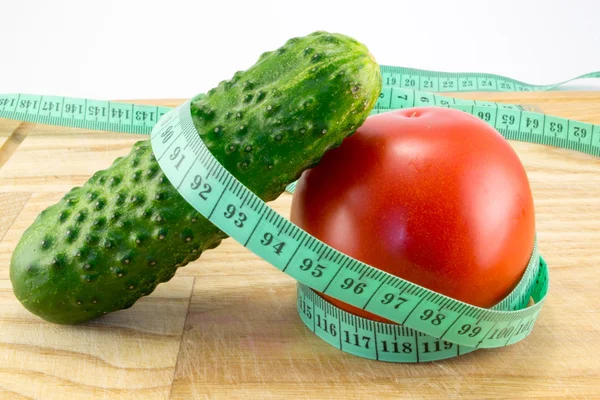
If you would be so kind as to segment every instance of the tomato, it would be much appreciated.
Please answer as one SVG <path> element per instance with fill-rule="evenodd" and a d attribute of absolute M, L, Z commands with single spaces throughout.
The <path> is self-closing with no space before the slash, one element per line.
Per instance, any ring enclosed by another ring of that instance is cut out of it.
<path fill-rule="evenodd" d="M 316 168 L 305 171 L 298 182 L 292 201 L 291 220 L 306 231 L 338 250 L 372 266 L 458 300 L 480 307 L 491 307 L 507 296 L 519 281 L 526 267 L 534 245 L 535 225 L 533 198 L 525 170 L 510 144 L 492 127 L 480 119 L 459 110 L 431 107 L 418 107 L 371 116 L 355 134 L 344 141 L 340 147 L 327 153 Z M 349 312 L 378 321 L 387 320 L 327 296 L 323 295 L 328 301 Z"/>

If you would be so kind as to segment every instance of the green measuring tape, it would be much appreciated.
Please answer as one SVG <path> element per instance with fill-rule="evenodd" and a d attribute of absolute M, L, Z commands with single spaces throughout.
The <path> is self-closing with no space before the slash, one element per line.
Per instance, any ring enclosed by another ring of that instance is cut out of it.
<path fill-rule="evenodd" d="M 154 126 L 163 115 L 172 108 L 106 101 L 54 96 L 45 96 L 26 94 L 0 94 L 0 118 L 4 118 L 30 122 L 62 126 L 127 133 L 149 134 Z M 449 106 L 458 104 L 507 109 L 523 109 L 518 106 L 482 101 L 469 101 L 419 92 L 461 92 L 486 91 L 490 92 L 513 91 L 531 91 L 550 90 L 571 81 L 587 78 L 600 78 L 600 71 L 582 75 L 566 81 L 550 85 L 532 85 L 499 75 L 478 73 L 449 73 L 390 66 L 381 66 L 383 81 L 383 91 L 373 112 L 377 113 L 386 110 L 423 105 Z M 487 119 L 486 109 L 482 117 L 490 123 L 492 114 Z"/>
<path fill-rule="evenodd" d="M 417 362 L 437 360 L 464 354 L 480 348 L 503 347 L 519 341 L 528 336 L 541 309 L 548 289 L 548 268 L 538 251 L 537 241 L 523 277 L 511 294 L 491 309 L 482 309 L 444 296 L 374 268 L 339 252 L 310 235 L 277 213 L 238 181 L 212 156 L 200 138 L 192 121 L 189 101 L 174 109 L 50 96 L 0 95 L 0 117 L 41 123 L 134 133 L 151 133 L 152 148 L 163 171 L 184 198 L 215 225 L 253 252 L 298 281 L 297 307 L 302 320 L 308 328 L 332 345 L 344 351 L 367 358 L 395 362 Z M 479 78 L 494 81 L 489 90 L 546 90 L 555 86 L 531 86 L 507 78 L 484 74 L 449 74 L 382 66 L 384 89 L 373 113 L 421 105 L 433 105 L 457 108 L 473 114 L 491 124 L 507 138 L 568 148 L 600 156 L 600 126 L 526 111 L 516 105 L 456 99 L 402 87 L 403 80 L 420 88 L 427 87 L 435 80 L 438 84 L 429 90 L 439 89 L 440 82 L 478 82 L 476 88 L 488 87 Z M 400 324 L 379 323 L 350 314 L 330 304 L 315 293 L 313 289 Z M 211 185 L 213 196 L 199 197 L 193 183 L 197 175 Z M 233 216 L 244 214 L 244 224 L 236 224 Z M 272 243 L 286 243 L 273 252 Z M 600 77 L 598 72 L 581 77 Z M 293 183 L 287 189 L 293 192 Z"/>
<path fill-rule="evenodd" d="M 372 267 L 339 252 L 304 231 L 277 213 L 238 181 L 218 163 L 203 143 L 193 124 L 188 101 L 165 115 L 152 131 L 151 139 L 154 152 L 163 171 L 182 196 L 209 220 L 241 244 L 305 286 L 300 286 L 298 304 L 300 313 L 306 325 L 329 342 L 346 351 L 369 358 L 379 358 L 379 349 L 383 348 L 384 335 L 377 336 L 377 330 L 389 329 L 395 325 L 373 323 L 364 319 L 350 316 L 329 304 L 325 306 L 311 293 L 313 289 L 403 325 L 402 338 L 410 335 L 421 338 L 421 343 L 408 358 L 402 353 L 395 353 L 389 357 L 389 361 L 419 361 L 439 359 L 471 351 L 477 348 L 501 347 L 521 340 L 529 334 L 542 306 L 548 286 L 548 271 L 535 246 L 526 272 L 515 290 L 494 309 L 478 308 L 434 292 Z M 200 197 L 194 183 L 198 176 L 212 187 L 212 196 Z M 525 308 L 531 296 L 536 302 L 533 306 Z M 273 243 L 280 244 L 274 252 Z M 355 341 L 343 342 L 344 337 Z"/>
<path fill-rule="evenodd" d="M 168 107 L 153 106 L 66 97 L 33 95 L 29 94 L 0 94 L 0 118 L 4 118 L 30 122 L 87 129 L 142 134 L 149 134 L 160 118 L 172 108 Z"/>
<path fill-rule="evenodd" d="M 584 74 L 562 82 L 548 85 L 533 85 L 509 78 L 494 74 L 478 73 L 452 73 L 391 66 L 380 66 L 383 80 L 383 86 L 434 92 L 471 92 L 475 91 L 496 92 L 525 91 L 542 91 L 551 90 L 570 82 L 581 79 L 592 78 L 600 78 L 600 71 Z"/>

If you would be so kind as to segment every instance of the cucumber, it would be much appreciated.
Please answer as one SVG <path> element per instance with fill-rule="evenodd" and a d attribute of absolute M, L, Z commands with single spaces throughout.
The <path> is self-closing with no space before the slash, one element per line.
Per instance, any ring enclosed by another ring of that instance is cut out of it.
<path fill-rule="evenodd" d="M 117 159 L 108 169 L 97 172 L 83 186 L 71 189 L 61 201 L 43 211 L 22 236 L 12 256 L 10 274 L 15 295 L 30 312 L 50 322 L 62 324 L 80 323 L 114 311 L 131 307 L 140 297 L 150 294 L 158 284 L 172 278 L 177 269 L 197 259 L 203 251 L 214 248 L 227 236 L 186 202 L 163 174 L 153 154 L 150 141 L 137 142 L 128 156 Z M 212 153 L 234 176 L 265 201 L 273 200 L 306 169 L 317 164 L 327 150 L 338 146 L 362 124 L 372 109 L 381 91 L 380 68 L 364 45 L 344 35 L 316 32 L 304 37 L 291 39 L 276 51 L 264 53 L 253 67 L 222 82 L 205 96 L 194 98 L 191 108 L 195 125 L 202 139 Z"/>

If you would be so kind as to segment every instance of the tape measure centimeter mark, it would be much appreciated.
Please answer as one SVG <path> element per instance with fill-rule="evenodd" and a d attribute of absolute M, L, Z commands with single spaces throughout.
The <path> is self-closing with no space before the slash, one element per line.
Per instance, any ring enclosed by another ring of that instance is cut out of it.
<path fill-rule="evenodd" d="M 364 358 L 392 362 L 419 362 L 439 360 L 465 354 L 476 350 L 476 348 L 456 344 L 448 340 L 442 340 L 401 325 L 377 322 L 354 315 L 339 308 L 326 301 L 305 285 L 298 283 L 297 300 L 297 310 L 304 324 L 318 336 L 338 349 Z M 539 270 L 535 284 L 517 289 L 500 304 L 505 303 L 514 295 L 518 294 L 523 298 L 528 298 L 529 295 L 538 300 L 542 298 L 540 290 L 547 290 L 547 266 L 541 257 L 542 266 Z M 497 325 L 485 337 L 498 339 L 511 338 L 511 334 L 520 334 L 529 335 L 536 318 L 532 318 L 526 324 L 501 326 Z M 482 333 L 480 328 L 468 322 L 458 326 L 457 334 L 477 337 Z M 430 316 L 444 315 L 444 311 L 436 313 L 430 309 L 424 312 L 420 319 L 434 323 Z M 402 305 L 404 297 L 395 298 L 392 294 L 387 294 L 382 301 L 386 303 L 396 300 L 396 305 Z M 527 305 L 522 303 L 515 306 L 521 308 Z M 538 288 L 537 292 L 530 289 Z M 524 279 L 520 282 L 528 282 Z"/>
<path fill-rule="evenodd" d="M 34 95 L 28 94 L 0 94 L 0 118 L 6 118 L 30 122 L 79 128 L 110 131 L 126 133 L 149 134 L 154 126 L 163 115 L 171 109 L 170 107 L 154 106 L 67 97 Z"/>
<path fill-rule="evenodd" d="M 518 105 L 493 102 L 468 100 L 417 91 L 409 89 L 393 88 L 384 88 L 373 113 L 381 113 L 397 109 L 421 106 L 439 106 L 460 109 L 478 117 L 491 125 L 508 139 L 548 145 L 574 150 L 600 157 L 600 126 L 570 119 L 552 116 L 546 114 L 524 110 Z"/>
<path fill-rule="evenodd" d="M 534 85 L 496 74 L 463 72 L 453 73 L 393 66 L 380 65 L 384 86 L 435 92 L 471 92 L 475 91 L 494 92 L 533 91 L 544 91 L 551 90 L 570 82 L 581 79 L 589 79 L 600 78 L 600 71 L 583 74 L 571 79 L 554 84 L 544 85 Z"/>
<path fill-rule="evenodd" d="M 163 171 L 182 196 L 204 216 L 238 242 L 282 271 L 309 287 L 425 334 L 459 345 L 477 348 L 502 347 L 521 340 L 528 335 L 541 308 L 548 286 L 546 264 L 541 262 L 536 244 L 524 277 L 515 291 L 501 304 L 502 308 L 484 309 L 472 306 L 431 291 L 367 265 L 335 250 L 307 233 L 277 213 L 224 169 L 205 146 L 193 125 L 189 101 L 170 112 L 157 124 L 151 135 L 153 150 Z M 199 197 L 194 184 L 199 178 L 211 187 L 211 196 Z M 536 304 L 523 309 L 530 296 L 535 295 Z M 471 336 L 462 332 L 467 324 L 475 335 Z M 498 338 L 499 331 L 505 333 Z M 518 310 L 509 311 L 511 306 Z"/>
<path fill-rule="evenodd" d="M 331 345 L 345 352 L 365 358 L 382 361 L 393 362 L 420 362 L 440 360 L 466 354 L 476 350 L 476 348 L 461 346 L 445 340 L 441 340 L 400 325 L 384 324 L 359 317 L 341 310 L 323 299 L 307 286 L 298 282 L 297 299 L 297 309 L 302 321 L 311 331 Z M 470 325 L 466 324 L 464 332 L 470 334 Z"/>

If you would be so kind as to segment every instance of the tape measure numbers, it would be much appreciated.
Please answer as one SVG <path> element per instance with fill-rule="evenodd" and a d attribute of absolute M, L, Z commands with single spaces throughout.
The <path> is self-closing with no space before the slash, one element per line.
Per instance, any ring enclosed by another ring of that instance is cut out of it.
<path fill-rule="evenodd" d="M 600 78 L 600 71 L 584 74 L 562 82 L 546 85 L 533 85 L 510 78 L 494 74 L 461 72 L 457 73 L 451 73 L 393 66 L 382 65 L 381 70 L 384 86 L 418 90 L 432 92 L 472 92 L 476 91 L 493 92 L 536 91 L 544 91 L 551 90 L 570 82 L 581 79 Z"/>
<path fill-rule="evenodd" d="M 0 118 L 4 118 L 30 122 L 61 126 L 128 133 L 149 134 L 160 118 L 172 108 L 168 107 L 153 106 L 66 97 L 19 94 L 0 95 Z"/>
<path fill-rule="evenodd" d="M 305 285 L 298 283 L 297 300 L 297 309 L 302 320 L 308 328 L 324 340 L 343 351 L 366 358 L 391 362 L 419 362 L 445 359 L 472 352 L 477 348 L 454 344 L 449 334 L 439 338 L 400 325 L 376 322 L 346 312 L 326 301 Z M 511 344 L 514 337 L 528 336 L 538 315 L 518 324 L 497 324 L 485 335 L 480 326 L 474 325 L 470 320 L 458 318 L 445 332 L 476 338 L 482 342 L 492 340 L 506 340 L 505 345 Z M 542 300 L 547 290 L 547 266 L 540 256 L 538 271 L 535 282 L 530 281 L 535 268 L 531 268 L 522 281 L 522 286 L 516 289 L 501 303 L 495 309 L 521 309 L 526 306 L 530 295 L 537 302 Z M 427 308 L 417 317 L 424 324 L 442 325 L 446 316 L 446 308 Z M 384 294 L 378 307 L 391 306 L 400 308 L 408 299 L 401 290 Z M 477 314 L 465 312 L 468 317 L 477 319 Z M 530 266 L 536 265 L 530 261 Z"/>
<path fill-rule="evenodd" d="M 541 262 L 536 244 L 525 274 L 514 292 L 493 309 L 483 309 L 457 301 L 376 269 L 337 251 L 304 231 L 277 213 L 238 181 L 218 163 L 201 140 L 193 124 L 189 101 L 167 114 L 154 129 L 151 136 L 154 152 L 163 171 L 182 196 L 210 221 L 247 248 L 306 286 L 430 336 L 424 343 L 434 343 L 436 339 L 467 347 L 463 352 L 471 351 L 475 348 L 503 347 L 523 339 L 529 334 L 540 310 L 548 287 L 548 273 L 545 262 Z M 212 196 L 198 197 L 193 181 L 199 176 L 212 187 Z M 448 354 L 431 351 L 431 357 L 420 356 L 420 360 L 446 358 Z M 305 323 L 314 325 L 314 318 L 320 314 L 309 316 L 301 305 Z M 381 329 L 381 325 L 371 324 L 371 336 L 374 344 L 381 345 L 375 338 L 376 329 Z M 364 319 L 346 319 L 358 329 L 364 325 Z M 372 358 L 379 358 L 378 354 L 363 353 L 355 347 L 351 352 Z M 298 303 L 314 304 L 314 297 L 301 296 Z M 531 296 L 537 301 L 533 306 L 525 307 Z M 271 243 L 285 243 L 274 251 Z M 244 223 L 240 224 L 237 217 L 243 213 Z M 455 355 L 462 350 L 457 346 Z M 342 343 L 339 348 L 348 350 Z M 422 350 L 414 348 L 417 355 Z M 340 310 L 336 315 L 345 316 Z"/>
<path fill-rule="evenodd" d="M 28 94 L 0 94 L 0 118 L 4 118 L 37 123 L 71 127 L 129 133 L 149 134 L 154 126 L 163 115 L 172 108 L 67 97 L 34 95 Z M 450 73 L 391 66 L 381 66 L 383 90 L 375 109 L 395 109 L 411 102 L 413 97 L 401 89 L 430 92 L 517 91 L 531 91 L 550 90 L 566 83 L 585 78 L 600 78 L 600 71 L 582 75 L 563 82 L 549 85 L 532 85 L 499 75 L 479 73 Z M 447 97 L 440 100 L 442 107 L 444 100 L 453 103 L 460 100 Z M 432 93 L 418 93 L 417 99 L 428 98 Z M 496 103 L 479 101 L 478 105 L 486 104 L 494 108 Z M 406 99 L 402 99 L 406 93 Z"/>
<path fill-rule="evenodd" d="M 439 106 L 459 109 L 474 115 L 487 122 L 509 139 L 548 145 L 574 150 L 600 157 L 600 125 L 587 123 L 525 110 L 519 105 L 480 101 L 466 100 L 408 89 L 396 88 L 384 88 L 381 96 L 375 108 L 375 114 L 396 109 L 420 106 Z"/>
<path fill-rule="evenodd" d="M 210 221 L 247 248 L 298 281 L 297 310 L 307 327 L 329 343 L 341 350 L 367 358 L 397 362 L 415 362 L 437 360 L 467 353 L 479 348 L 503 347 L 524 339 L 531 331 L 544 302 L 549 283 L 547 265 L 540 256 L 536 243 L 524 275 L 514 291 L 495 307 L 484 309 L 457 301 L 376 269 L 337 251 L 307 233 L 277 213 L 232 176 L 209 152 L 195 129 L 190 112 L 190 100 L 175 109 L 53 96 L 18 95 L 0 95 L 0 117 L 48 124 L 133 133 L 151 133 L 153 150 L 163 171 L 182 196 Z M 463 89 L 470 91 L 486 89 L 490 91 L 513 90 L 548 90 L 558 85 L 536 86 L 489 74 L 453 74 L 382 66 L 384 88 L 373 113 L 423 105 L 431 105 L 457 108 L 477 116 L 492 125 L 507 138 L 571 149 L 600 156 L 600 126 L 523 110 L 521 106 L 483 101 L 463 100 L 415 90 Z M 401 325 L 374 322 L 348 313 L 323 300 L 313 289 L 393 321 Z M 193 187 L 195 176 L 200 176 L 211 185 L 213 196 L 199 197 Z M 235 223 L 240 212 L 245 216 L 244 224 Z M 581 77 L 600 77 L 600 73 L 591 73 Z M 294 183 L 287 188 L 293 193 Z M 536 304 L 529 305 L 531 297 Z"/>

